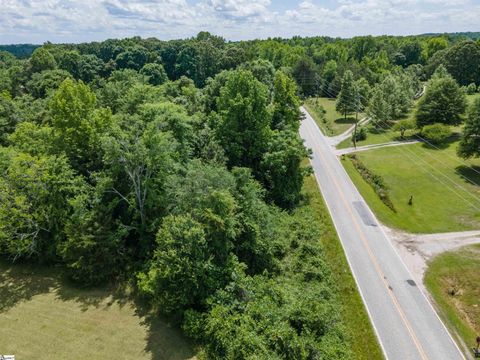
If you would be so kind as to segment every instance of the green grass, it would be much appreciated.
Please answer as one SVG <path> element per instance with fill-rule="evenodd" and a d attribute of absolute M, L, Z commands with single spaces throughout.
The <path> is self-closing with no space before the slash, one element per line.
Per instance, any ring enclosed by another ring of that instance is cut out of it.
<path fill-rule="evenodd" d="M 340 292 L 339 297 L 342 302 L 342 316 L 348 330 L 349 344 L 352 348 L 354 355 L 354 359 L 361 360 L 368 360 L 383 359 L 383 356 L 364 306 L 353 278 L 341 244 L 338 238 L 328 211 L 324 202 L 313 174 L 305 180 L 303 192 L 308 201 L 308 205 L 311 209 L 317 219 L 317 223 L 321 226 L 322 234 L 321 241 L 325 250 L 325 259 L 329 264 L 333 271 L 334 276 Z"/>
<path fill-rule="evenodd" d="M 367 138 L 361 141 L 357 141 L 357 147 L 362 146 L 378 144 L 386 143 L 396 141 L 401 141 L 400 133 L 397 131 L 393 131 L 391 128 L 387 129 L 376 129 L 372 126 L 369 125 L 368 128 Z M 351 138 L 347 138 L 341 142 L 337 145 L 337 149 L 342 149 L 349 148 L 354 146 Z M 407 130 L 405 134 L 405 138 L 403 140 L 407 140 L 414 139 L 415 130 Z"/>
<path fill-rule="evenodd" d="M 425 283 L 435 301 L 441 317 L 454 335 L 461 338 L 470 350 L 476 343 L 475 339 L 480 333 L 480 288 L 479 284 L 480 264 L 480 245 L 475 245 L 442 254 L 433 259 L 429 266 L 425 275 Z"/>
<path fill-rule="evenodd" d="M 355 122 L 355 117 L 350 116 L 345 119 L 343 115 L 337 112 L 335 109 L 336 100 L 329 98 L 310 98 L 305 101 L 304 105 L 324 134 L 328 136 L 333 136 L 341 134 L 350 128 Z M 320 111 L 321 106 L 325 111 L 325 116 L 323 117 Z M 364 114 L 359 114 L 359 120 L 363 118 Z"/>
<path fill-rule="evenodd" d="M 386 129 L 375 129 L 373 126 L 369 125 L 367 126 L 368 130 L 367 139 L 357 142 L 357 146 L 361 146 L 379 144 L 395 141 L 399 141 L 401 140 L 399 131 L 394 131 L 390 128 Z M 337 149 L 343 149 L 353 147 L 353 143 L 350 137 L 341 142 L 337 145 Z M 414 139 L 416 134 L 417 130 L 407 130 L 405 134 L 405 140 Z M 472 104 L 475 99 L 480 97 L 480 93 L 472 95 L 467 95 L 467 100 L 468 104 Z M 416 104 L 410 112 L 403 119 L 410 119 L 414 120 Z M 452 128 L 453 131 L 458 133 L 461 132 L 461 126 Z"/>
<path fill-rule="evenodd" d="M 121 289 L 80 289 L 70 286 L 58 275 L 56 270 L 27 265 L 10 265 L 0 261 L 0 341 L 0 352 L 4 354 L 14 354 L 19 359 L 184 359 L 195 357 L 193 348 L 177 329 L 147 312 Z"/>
<path fill-rule="evenodd" d="M 366 139 L 361 141 L 357 141 L 357 146 L 361 146 L 377 144 L 385 143 L 394 141 L 398 141 L 402 140 L 400 136 L 400 132 L 392 130 L 392 126 L 394 125 L 395 121 L 392 121 L 389 127 L 385 127 L 376 129 L 371 125 L 367 125 L 368 130 Z M 348 138 L 343 141 L 337 145 L 338 149 L 348 148 L 353 146 L 352 138 Z M 408 119 L 414 119 L 417 103 L 414 103 L 414 105 L 408 114 L 407 114 L 402 118 L 396 121 Z M 413 137 L 417 130 L 407 130 L 405 134 L 405 139 L 409 139 Z"/>
<path fill-rule="evenodd" d="M 467 182 L 466 178 L 480 185 L 480 175 L 465 165 L 456 155 L 456 148 L 458 143 L 453 142 L 441 150 L 431 149 L 422 144 L 407 145 L 402 147 L 381 148 L 357 153 L 358 157 L 373 173 L 382 176 L 389 189 L 390 197 L 398 213 L 395 213 L 383 204 L 370 186 L 364 181 L 348 159 L 342 161 L 352 180 L 378 217 L 386 225 L 415 233 L 429 233 L 480 229 L 480 187 Z M 480 160 L 465 161 L 470 165 L 476 166 L 480 173 Z M 408 205 L 408 200 L 413 194 L 413 206 Z M 435 167 L 435 171 L 430 166 Z"/>

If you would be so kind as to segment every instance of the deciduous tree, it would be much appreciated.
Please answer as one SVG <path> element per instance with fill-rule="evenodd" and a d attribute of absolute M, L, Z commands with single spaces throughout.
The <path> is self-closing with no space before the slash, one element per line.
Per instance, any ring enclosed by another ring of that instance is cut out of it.
<path fill-rule="evenodd" d="M 218 100 L 218 109 L 221 116 L 221 121 L 217 128 L 217 134 L 228 158 L 229 166 L 244 166 L 249 167 L 257 171 L 263 154 L 267 147 L 270 136 L 271 114 L 267 106 L 268 92 L 266 86 L 262 84 L 248 71 L 239 70 L 230 73 L 227 82 L 221 91 Z"/>
<path fill-rule="evenodd" d="M 421 128 L 423 126 L 435 123 L 440 123 L 450 125 L 457 125 L 463 121 L 463 115 L 466 109 L 466 99 L 465 94 L 460 88 L 456 81 L 450 76 L 446 75 L 432 80 L 427 88 L 426 94 L 421 99 L 417 110 L 416 117 L 417 127 Z"/>

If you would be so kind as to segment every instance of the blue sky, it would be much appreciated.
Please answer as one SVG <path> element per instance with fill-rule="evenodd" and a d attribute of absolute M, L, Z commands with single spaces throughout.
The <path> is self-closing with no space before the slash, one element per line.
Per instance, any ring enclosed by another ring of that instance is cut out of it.
<path fill-rule="evenodd" d="M 163 39 L 183 38 L 193 36 L 200 31 L 206 30 L 231 40 L 262 38 L 277 36 L 290 37 L 296 35 L 308 36 L 319 35 L 348 37 L 367 34 L 378 35 L 384 34 L 401 35 L 436 32 L 480 31 L 480 0 L 293 0 L 136 0 L 0 0 L 0 43 L 80 42 L 134 36 L 148 37 L 153 36 Z"/>

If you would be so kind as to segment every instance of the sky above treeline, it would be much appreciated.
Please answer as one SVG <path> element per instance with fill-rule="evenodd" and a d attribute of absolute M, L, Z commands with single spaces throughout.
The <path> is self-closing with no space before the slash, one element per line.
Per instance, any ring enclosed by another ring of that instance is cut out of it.
<path fill-rule="evenodd" d="M 321 35 L 337 37 L 350 37 L 360 35 L 404 35 L 437 32 L 480 31 L 480 0 L 308 0 L 304 1 L 270 0 L 158 0 L 0 0 L 0 44 L 22 43 L 65 42 L 82 42 L 135 36 L 154 37 L 166 40 L 191 37 L 202 31 L 209 31 L 230 40 L 242 40 L 271 37 L 314 36 Z"/>

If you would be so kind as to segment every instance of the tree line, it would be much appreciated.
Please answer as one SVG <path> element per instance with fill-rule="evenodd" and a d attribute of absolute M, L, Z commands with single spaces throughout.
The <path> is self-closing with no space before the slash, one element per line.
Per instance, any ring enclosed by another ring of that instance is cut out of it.
<path fill-rule="evenodd" d="M 311 168 L 303 164 L 309 154 L 298 134 L 301 96 L 338 96 L 338 108 L 344 115 L 367 108 L 377 122 L 406 113 L 421 82 L 431 76 L 463 84 L 480 79 L 464 73 L 476 68 L 478 42 L 445 36 L 395 37 L 361 37 L 352 39 L 308 38 L 276 39 L 232 43 L 203 31 L 192 39 L 169 41 L 136 38 L 79 44 L 44 44 L 24 59 L 0 50 L 0 253 L 3 259 L 60 265 L 71 279 L 83 287 L 118 281 L 128 281 L 158 312 L 178 317 L 185 332 L 203 345 L 206 356 L 213 358 L 303 358 L 351 358 L 348 330 L 342 320 L 338 291 L 318 240 L 320 228 L 303 208 L 302 185 Z M 459 55 L 471 65 L 456 64 Z M 436 86 L 451 90 L 451 83 Z M 441 77 L 442 68 L 450 74 Z"/>
<path fill-rule="evenodd" d="M 309 154 L 298 134 L 300 119 L 297 85 L 290 75 L 265 60 L 246 62 L 213 75 L 200 87 L 186 75 L 172 81 L 161 62 L 149 57 L 141 67 L 127 56 L 116 57 L 128 66 L 107 70 L 109 65 L 93 55 L 50 44 L 36 49 L 28 59 L 18 59 L 1 52 L 2 91 L 0 97 L 0 253 L 3 259 L 14 262 L 34 262 L 50 266 L 56 265 L 79 286 L 96 286 L 110 282 L 126 282 L 158 312 L 179 319 L 184 332 L 202 345 L 205 356 L 219 359 L 256 357 L 263 358 L 305 358 L 328 354 L 338 358 L 348 357 L 347 338 L 340 315 L 338 293 L 318 240 L 319 230 L 308 211 L 300 213 L 301 191 L 304 178 L 311 170 L 303 163 Z"/>

